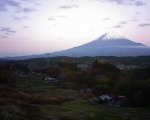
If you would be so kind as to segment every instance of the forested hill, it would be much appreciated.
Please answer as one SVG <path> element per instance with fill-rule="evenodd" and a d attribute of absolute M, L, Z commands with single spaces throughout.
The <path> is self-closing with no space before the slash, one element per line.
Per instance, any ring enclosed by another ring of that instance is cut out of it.
<path fill-rule="evenodd" d="M 89 64 L 93 63 L 94 60 L 97 59 L 102 62 L 109 63 L 116 65 L 121 65 L 121 64 L 125 65 L 129 65 L 144 66 L 150 66 L 150 56 L 146 56 L 130 57 L 122 57 L 104 56 L 88 57 L 90 56 L 80 57 L 74 57 L 76 58 L 72 57 L 62 56 L 60 58 L 60 56 L 58 57 L 42 58 L 37 58 L 25 60 L 13 61 L 5 61 L 6 62 L 15 63 L 19 63 L 17 62 L 22 63 L 28 65 L 42 67 L 49 65 L 49 66 L 53 66 L 58 65 L 58 63 L 65 61 L 63 62 L 73 62 L 77 64 Z M 4 61 L 0 61 L 3 62 L 4 62 Z"/>

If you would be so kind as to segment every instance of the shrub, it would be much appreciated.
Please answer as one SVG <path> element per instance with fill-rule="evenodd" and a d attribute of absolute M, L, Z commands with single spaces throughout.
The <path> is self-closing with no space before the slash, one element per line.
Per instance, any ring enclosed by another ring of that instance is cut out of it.
<path fill-rule="evenodd" d="M 30 97 L 28 102 L 31 104 L 55 104 L 60 105 L 61 104 L 61 100 L 60 100 L 55 97 L 45 96 L 40 95 L 36 96 L 32 96 L 31 99 Z"/>

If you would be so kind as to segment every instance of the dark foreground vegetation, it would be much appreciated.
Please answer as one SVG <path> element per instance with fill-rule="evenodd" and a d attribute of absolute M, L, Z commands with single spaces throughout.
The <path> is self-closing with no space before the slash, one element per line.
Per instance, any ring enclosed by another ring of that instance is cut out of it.
<path fill-rule="evenodd" d="M 68 120 L 134 120 L 150 120 L 150 67 L 150 63 L 149 56 L 142 57 L 128 58 L 124 58 L 108 57 L 107 59 L 103 57 L 97 57 L 97 59 L 88 57 L 81 58 L 80 62 L 79 60 L 67 57 L 61 57 L 52 58 L 47 59 L 43 58 L 39 59 L 34 59 L 22 61 L 9 61 L 0 63 L 0 120 Z M 94 101 L 94 99 L 102 95 L 106 95 L 113 96 L 114 100 L 118 96 L 125 96 L 126 100 L 125 104 L 119 105 L 114 104 L 111 106 L 109 106 L 109 101 Z M 130 64 L 132 63 L 135 58 L 136 58 L 135 64 Z M 53 58 L 56 61 L 52 61 Z"/>

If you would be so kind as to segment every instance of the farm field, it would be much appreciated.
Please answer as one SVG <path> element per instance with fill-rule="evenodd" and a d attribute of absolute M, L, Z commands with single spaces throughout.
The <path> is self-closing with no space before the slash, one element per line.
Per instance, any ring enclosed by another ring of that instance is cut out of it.
<path fill-rule="evenodd" d="M 18 120 L 31 120 L 29 119 L 35 120 L 33 119 L 40 120 L 149 120 L 150 118 L 150 110 L 147 106 L 147 108 L 126 108 L 128 107 L 115 108 L 109 107 L 105 105 L 99 104 L 92 104 L 90 103 L 90 99 L 78 99 L 79 90 L 66 89 L 58 86 L 51 85 L 42 80 L 42 76 L 23 76 L 19 78 L 18 77 L 15 87 L 10 89 L 5 86 L 1 86 L 0 101 L 0 119 L 3 120 L 7 120 L 11 119 Z"/>

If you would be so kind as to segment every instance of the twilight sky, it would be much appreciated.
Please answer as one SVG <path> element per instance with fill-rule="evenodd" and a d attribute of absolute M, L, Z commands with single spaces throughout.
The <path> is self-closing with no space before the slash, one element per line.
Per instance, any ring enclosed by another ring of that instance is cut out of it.
<path fill-rule="evenodd" d="M 103 34 L 107 32 L 113 32 L 125 37 L 133 41 L 142 43 L 150 46 L 150 0 L 0 0 L 0 57 L 7 56 L 16 56 L 25 55 L 38 54 L 62 50 L 81 45 L 89 42 L 97 38 Z"/>

